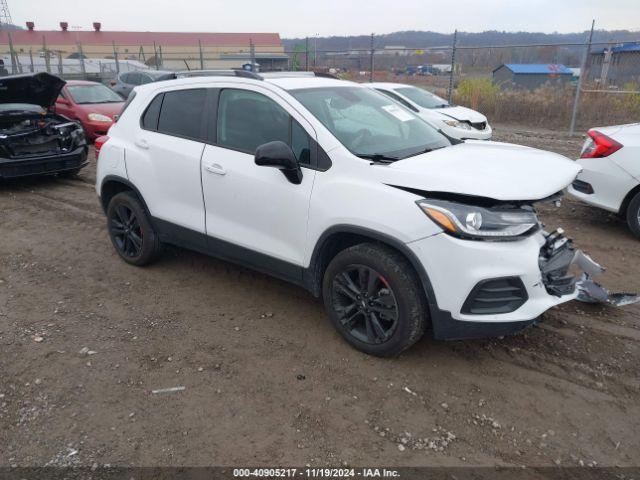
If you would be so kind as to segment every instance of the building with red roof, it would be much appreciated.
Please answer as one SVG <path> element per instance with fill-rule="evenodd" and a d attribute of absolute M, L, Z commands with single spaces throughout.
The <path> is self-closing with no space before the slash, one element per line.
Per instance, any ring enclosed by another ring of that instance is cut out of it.
<path fill-rule="evenodd" d="M 9 53 L 11 45 L 15 54 L 20 56 L 29 55 L 42 58 L 48 55 L 53 63 L 59 58 L 79 58 L 80 54 L 87 58 L 107 58 L 132 59 L 155 65 L 155 58 L 164 68 L 171 69 L 228 68 L 237 67 L 250 61 L 252 44 L 256 61 L 266 69 L 278 69 L 287 68 L 288 59 L 278 33 L 223 33 L 201 32 L 157 32 L 103 31 L 100 23 L 94 22 L 92 30 L 69 30 L 67 22 L 60 22 L 60 30 L 38 30 L 33 22 L 27 22 L 27 30 L 0 30 L 0 44 L 3 51 Z"/>

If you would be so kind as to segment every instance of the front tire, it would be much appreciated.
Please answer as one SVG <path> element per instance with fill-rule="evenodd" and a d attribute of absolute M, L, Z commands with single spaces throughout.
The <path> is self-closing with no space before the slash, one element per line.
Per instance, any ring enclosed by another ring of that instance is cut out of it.
<path fill-rule="evenodd" d="M 158 235 L 154 230 L 143 206 L 137 196 L 133 192 L 127 191 L 116 194 L 110 201 L 107 208 L 107 227 L 111 241 L 117 252 L 124 261 L 132 265 L 141 266 L 152 263 L 158 256 L 161 250 L 161 246 Z"/>
<path fill-rule="evenodd" d="M 640 238 L 640 192 L 633 197 L 628 206 L 626 214 L 627 214 L 627 222 L 629 227 L 631 231 L 636 237 Z"/>
<path fill-rule="evenodd" d="M 327 267 L 323 280 L 323 300 L 329 317 L 337 330 L 355 348 L 369 354 L 384 357 L 396 356 L 419 340 L 425 332 L 428 316 L 426 304 L 420 281 L 409 262 L 399 253 L 385 246 L 366 243 L 348 248 L 337 254 Z"/>

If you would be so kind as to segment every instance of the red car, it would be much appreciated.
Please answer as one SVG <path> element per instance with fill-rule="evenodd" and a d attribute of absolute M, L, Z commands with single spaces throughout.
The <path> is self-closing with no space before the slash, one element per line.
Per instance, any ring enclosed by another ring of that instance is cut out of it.
<path fill-rule="evenodd" d="M 119 115 L 124 104 L 122 97 L 104 85 L 96 82 L 77 80 L 69 80 L 63 88 L 55 103 L 55 112 L 68 118 L 81 123 L 89 140 L 94 140 L 98 137 L 106 134 L 110 127 L 114 122 L 114 116 Z"/>

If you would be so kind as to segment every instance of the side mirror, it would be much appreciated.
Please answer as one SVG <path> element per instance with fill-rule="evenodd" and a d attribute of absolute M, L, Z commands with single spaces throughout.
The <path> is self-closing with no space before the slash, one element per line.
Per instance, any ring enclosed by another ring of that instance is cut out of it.
<path fill-rule="evenodd" d="M 61 105 L 68 106 L 70 105 L 70 102 L 64 98 L 63 97 L 59 97 L 56 99 L 56 103 Z"/>
<path fill-rule="evenodd" d="M 273 167 L 279 169 L 292 184 L 300 184 L 302 181 L 302 172 L 295 157 L 295 155 L 291 148 L 285 143 L 281 141 L 272 141 L 259 146 L 256 150 L 255 155 L 255 165 Z"/>

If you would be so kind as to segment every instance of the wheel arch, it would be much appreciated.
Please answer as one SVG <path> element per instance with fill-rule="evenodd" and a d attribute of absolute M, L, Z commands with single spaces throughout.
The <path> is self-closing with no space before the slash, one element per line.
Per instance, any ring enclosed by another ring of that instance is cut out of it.
<path fill-rule="evenodd" d="M 146 213 L 150 216 L 150 212 L 144 198 L 135 185 L 125 178 L 114 175 L 108 175 L 102 180 L 100 190 L 100 200 L 103 211 L 106 211 L 110 201 L 113 197 L 119 193 L 127 191 L 131 191 L 138 197 L 144 208 Z"/>
<path fill-rule="evenodd" d="M 305 272 L 304 283 L 315 297 L 321 296 L 323 275 L 329 263 L 338 253 L 346 248 L 362 243 L 372 242 L 385 245 L 397 251 L 409 262 L 418 276 L 428 305 L 432 321 L 439 317 L 442 311 L 438 308 L 433 288 L 426 270 L 412 251 L 401 241 L 385 233 L 358 226 L 348 225 L 337 225 L 326 230 L 317 241 L 312 254 L 309 267 Z"/>
<path fill-rule="evenodd" d="M 630 203 L 635 196 L 640 193 L 640 184 L 639 184 L 629 191 L 625 197 L 622 202 L 618 213 L 621 215 L 626 216 L 627 210 Z"/>

